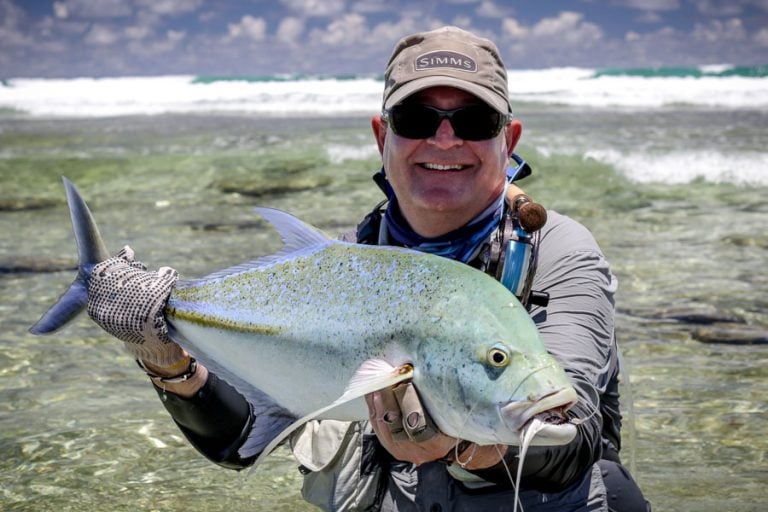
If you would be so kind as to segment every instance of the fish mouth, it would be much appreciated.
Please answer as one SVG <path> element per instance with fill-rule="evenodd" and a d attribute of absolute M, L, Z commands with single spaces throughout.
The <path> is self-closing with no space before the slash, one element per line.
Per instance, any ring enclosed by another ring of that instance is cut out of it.
<path fill-rule="evenodd" d="M 511 402 L 499 407 L 499 413 L 505 425 L 518 434 L 522 434 L 535 418 L 543 424 L 534 438 L 532 445 L 549 446 L 567 444 L 576 436 L 576 426 L 567 419 L 566 412 L 576 403 L 578 396 L 573 388 L 565 388 L 547 393 L 538 397 L 531 397 L 527 400 Z"/>

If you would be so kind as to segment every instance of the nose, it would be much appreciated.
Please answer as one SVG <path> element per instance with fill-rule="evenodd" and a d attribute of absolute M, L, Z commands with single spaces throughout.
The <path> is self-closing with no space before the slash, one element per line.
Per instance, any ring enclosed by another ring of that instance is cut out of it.
<path fill-rule="evenodd" d="M 429 143 L 441 149 L 446 149 L 463 144 L 463 139 L 457 137 L 454 131 L 449 119 L 443 118 L 434 135 L 428 139 Z"/>

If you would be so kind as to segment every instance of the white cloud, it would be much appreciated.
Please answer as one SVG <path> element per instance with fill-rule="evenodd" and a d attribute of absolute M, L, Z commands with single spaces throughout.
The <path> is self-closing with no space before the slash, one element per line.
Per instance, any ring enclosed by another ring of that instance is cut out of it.
<path fill-rule="evenodd" d="M 173 16 L 193 12 L 200 8 L 203 4 L 203 0 L 139 0 L 138 5 L 160 15 L 166 15 Z"/>
<path fill-rule="evenodd" d="M 114 29 L 105 25 L 97 23 L 93 25 L 86 35 L 85 40 L 86 44 L 96 46 L 107 46 L 112 44 L 119 40 L 119 36 Z"/>
<path fill-rule="evenodd" d="M 281 20 L 276 31 L 276 36 L 279 41 L 289 44 L 297 44 L 301 36 L 304 31 L 305 25 L 303 21 L 296 17 L 290 17 L 290 16 Z"/>
<path fill-rule="evenodd" d="M 11 59 L 9 49 L 20 47 L 31 47 L 35 45 L 34 38 L 26 32 L 22 28 L 27 22 L 25 12 L 16 6 L 9 0 L 0 0 L 0 49 L 0 57 Z"/>
<path fill-rule="evenodd" d="M 757 32 L 753 35 L 752 40 L 759 46 L 764 47 L 768 47 L 768 28 L 763 28 Z"/>
<path fill-rule="evenodd" d="M 522 40 L 528 37 L 531 30 L 522 25 L 514 18 L 505 18 L 502 22 L 502 38 L 510 38 L 516 40 Z"/>
<path fill-rule="evenodd" d="M 261 41 L 265 39 L 266 35 L 266 21 L 262 18 L 256 18 L 250 15 L 244 15 L 238 23 L 234 23 L 228 24 L 228 33 L 231 38 L 245 37 L 257 41 Z"/>
<path fill-rule="evenodd" d="M 54 17 L 61 19 L 67 18 L 69 14 L 67 6 L 65 2 L 61 2 L 55 1 L 53 4 Z"/>
<path fill-rule="evenodd" d="M 555 16 L 541 19 L 532 25 L 525 25 L 515 18 L 506 18 L 502 20 L 501 36 L 494 38 L 504 57 L 506 66 L 513 67 L 523 66 L 527 67 L 568 66 L 589 66 L 589 62 L 594 61 L 596 44 L 601 42 L 600 53 L 605 51 L 606 43 L 602 29 L 596 24 L 586 20 L 583 14 L 564 10 Z"/>
<path fill-rule="evenodd" d="M 166 33 L 166 37 L 168 41 L 173 42 L 174 44 L 186 38 L 186 31 L 182 31 L 168 30 Z"/>
<path fill-rule="evenodd" d="M 153 42 L 146 49 L 153 54 L 167 53 L 173 51 L 177 46 L 179 42 L 186 38 L 186 34 L 184 31 L 167 30 L 164 38 Z"/>
<path fill-rule="evenodd" d="M 560 13 L 557 17 L 543 19 L 531 27 L 531 35 L 538 39 L 551 39 L 561 42 L 565 41 L 569 44 L 579 44 L 590 45 L 603 37 L 602 29 L 597 25 L 593 23 L 585 21 L 583 14 L 570 11 L 565 11 Z"/>
<path fill-rule="evenodd" d="M 456 15 L 451 21 L 451 25 L 466 29 L 467 30 L 471 30 L 472 19 L 468 16 L 464 15 Z"/>
<path fill-rule="evenodd" d="M 351 7 L 351 12 L 366 13 L 376 13 L 387 12 L 392 8 L 385 4 L 382 0 L 357 0 Z"/>
<path fill-rule="evenodd" d="M 332 17 L 345 12 L 345 0 L 280 0 L 280 3 L 287 7 L 291 10 L 304 17 Z"/>
<path fill-rule="evenodd" d="M 377 42 L 376 44 L 382 47 L 382 52 L 389 52 L 394 46 L 399 39 L 408 34 L 414 33 L 419 30 L 413 18 L 401 18 L 397 23 L 384 22 L 377 24 L 370 30 L 371 40 Z M 380 68 L 383 68 L 385 63 L 382 61 Z"/>
<path fill-rule="evenodd" d="M 639 22 L 646 23 L 660 23 L 663 19 L 661 15 L 656 11 L 645 11 L 640 15 L 636 18 Z"/>
<path fill-rule="evenodd" d="M 351 13 L 345 15 L 340 18 L 333 21 L 323 30 L 313 30 L 310 36 L 310 40 L 332 47 L 355 44 L 365 39 L 368 33 L 365 18 L 359 14 L 355 13 Z"/>
<path fill-rule="evenodd" d="M 152 30 L 148 26 L 144 25 L 133 25 L 125 28 L 123 31 L 125 35 L 128 39 L 135 40 L 139 40 L 144 39 L 148 37 L 152 34 Z"/>
<path fill-rule="evenodd" d="M 511 9 L 505 6 L 499 6 L 496 2 L 488 0 L 483 0 L 474 13 L 481 17 L 494 18 L 501 18 L 509 15 Z"/>
<path fill-rule="evenodd" d="M 727 41 L 743 41 L 748 38 L 746 31 L 740 19 L 734 18 L 725 21 L 713 20 L 708 24 L 696 24 L 692 34 L 694 40 L 710 43 L 719 43 Z"/>
<path fill-rule="evenodd" d="M 11 0 L 0 0 L 0 26 L 5 29 L 15 29 L 22 24 L 25 18 L 25 12 L 14 4 Z"/>
<path fill-rule="evenodd" d="M 742 2 L 734 0 L 727 2 L 716 2 L 712 0 L 694 0 L 694 3 L 698 12 L 712 16 L 731 16 L 740 15 L 743 10 Z"/>
<path fill-rule="evenodd" d="M 678 10 L 680 7 L 680 0 L 612 0 L 613 4 L 644 11 L 665 11 Z"/>
<path fill-rule="evenodd" d="M 63 0 L 59 9 L 65 8 L 69 17 L 80 18 L 99 18 L 103 19 L 127 17 L 133 15 L 133 10 L 129 2 L 122 0 Z"/>

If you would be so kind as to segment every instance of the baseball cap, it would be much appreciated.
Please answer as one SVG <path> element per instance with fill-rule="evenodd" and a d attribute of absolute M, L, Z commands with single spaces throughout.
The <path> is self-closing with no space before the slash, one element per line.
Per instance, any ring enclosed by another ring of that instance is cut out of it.
<path fill-rule="evenodd" d="M 437 86 L 451 86 L 471 93 L 503 114 L 512 112 L 508 95 L 507 72 L 495 44 L 491 41 L 456 27 L 446 26 L 435 30 L 413 34 L 402 38 L 395 47 L 388 63 L 385 75 L 385 87 L 383 97 L 383 107 L 388 109 L 415 93 L 427 88 Z"/>

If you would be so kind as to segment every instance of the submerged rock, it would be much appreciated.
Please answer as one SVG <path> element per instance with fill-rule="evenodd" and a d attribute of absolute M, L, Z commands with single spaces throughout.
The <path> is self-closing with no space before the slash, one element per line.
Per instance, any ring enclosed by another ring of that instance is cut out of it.
<path fill-rule="evenodd" d="M 61 201 L 47 198 L 31 198 L 9 197 L 0 197 L 0 211 L 16 211 L 35 210 L 49 208 L 56 206 L 61 203 Z"/>
<path fill-rule="evenodd" d="M 313 189 L 329 185 L 332 181 L 330 177 L 324 176 L 309 175 L 305 176 L 285 175 L 286 176 L 263 178 L 222 180 L 213 184 L 214 187 L 225 193 L 236 193 L 247 196 L 258 197 L 296 192 Z"/>
<path fill-rule="evenodd" d="M 733 235 L 725 238 L 724 241 L 739 247 L 758 247 L 764 249 L 768 249 L 768 236 L 764 235 Z"/>
<path fill-rule="evenodd" d="M 239 169 L 235 174 L 225 175 L 211 185 L 224 193 L 236 193 L 247 196 L 257 197 L 298 192 L 323 187 L 333 182 L 331 176 L 318 174 L 318 169 L 328 163 L 324 159 L 319 159 L 317 154 L 308 150 L 304 153 L 293 154 L 289 158 L 275 157 L 267 157 L 256 162 L 248 169 L 247 174 L 243 174 L 244 168 Z"/>
<path fill-rule="evenodd" d="M 267 224 L 263 221 L 259 220 L 235 222 L 218 222 L 196 221 L 186 221 L 184 224 L 193 230 L 198 231 L 227 232 L 232 232 L 253 229 L 264 229 Z"/>
<path fill-rule="evenodd" d="M 692 332 L 693 338 L 704 343 L 743 345 L 768 344 L 768 328 L 763 327 L 738 324 L 718 324 L 716 323 L 709 326 L 696 329 Z"/>
<path fill-rule="evenodd" d="M 711 305 L 688 305 L 683 306 L 655 309 L 632 309 L 627 311 L 628 314 L 650 319 L 673 320 L 683 323 L 699 325 L 707 325 L 719 323 L 733 323 L 742 324 L 746 322 L 742 317 L 728 312 L 722 311 Z"/>
<path fill-rule="evenodd" d="M 0 274 L 35 273 L 42 273 L 64 271 L 77 270 L 77 264 L 74 260 L 57 259 L 35 258 L 20 257 L 12 260 L 0 261 Z"/>

